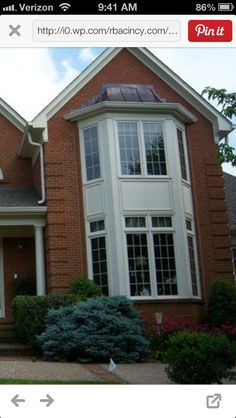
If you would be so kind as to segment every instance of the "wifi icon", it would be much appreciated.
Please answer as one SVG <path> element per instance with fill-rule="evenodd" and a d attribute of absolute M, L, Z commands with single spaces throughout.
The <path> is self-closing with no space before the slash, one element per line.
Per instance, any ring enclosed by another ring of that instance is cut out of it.
<path fill-rule="evenodd" d="M 65 12 L 72 6 L 68 3 L 62 3 L 58 6 Z"/>

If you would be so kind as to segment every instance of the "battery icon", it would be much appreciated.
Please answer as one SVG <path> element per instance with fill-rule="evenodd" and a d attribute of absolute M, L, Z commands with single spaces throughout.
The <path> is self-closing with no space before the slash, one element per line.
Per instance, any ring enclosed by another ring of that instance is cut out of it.
<path fill-rule="evenodd" d="M 218 3 L 218 11 L 225 12 L 230 12 L 234 9 L 234 5 L 231 3 Z"/>

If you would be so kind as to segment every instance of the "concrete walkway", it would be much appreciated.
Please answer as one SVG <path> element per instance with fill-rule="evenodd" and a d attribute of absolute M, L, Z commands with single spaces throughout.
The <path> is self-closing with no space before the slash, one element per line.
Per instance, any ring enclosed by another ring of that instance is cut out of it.
<path fill-rule="evenodd" d="M 165 372 L 166 365 L 162 363 L 148 363 L 126 364 L 118 364 L 116 368 L 113 372 L 108 372 L 108 364 L 98 364 L 90 363 L 88 364 L 60 362 L 47 362 L 40 360 L 35 360 L 29 357 L 0 357 L 0 379 L 6 379 L 39 380 L 45 380 L 52 384 L 54 380 L 64 381 L 99 382 L 126 384 L 171 384 Z M 235 384 L 235 382 L 224 380 L 223 384 Z"/>
<path fill-rule="evenodd" d="M 0 379 L 16 379 L 39 380 L 46 380 L 51 381 L 55 380 L 66 381 L 106 382 L 110 383 L 115 382 L 119 383 L 142 384 L 166 384 L 170 383 L 164 370 L 165 365 L 160 363 L 118 364 L 116 368 L 113 372 L 107 372 L 108 364 L 90 364 L 51 362 L 47 362 L 40 360 L 34 361 L 30 358 L 26 357 L 17 358 L 9 357 L 0 357 Z"/>

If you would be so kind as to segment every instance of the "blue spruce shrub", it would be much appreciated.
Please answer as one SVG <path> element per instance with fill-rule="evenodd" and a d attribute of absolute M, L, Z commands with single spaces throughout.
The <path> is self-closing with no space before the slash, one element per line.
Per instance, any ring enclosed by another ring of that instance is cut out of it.
<path fill-rule="evenodd" d="M 130 362 L 139 361 L 145 358 L 148 353 L 149 343 L 144 337 L 142 333 L 142 323 L 130 300 L 123 296 L 116 296 L 114 297 L 101 297 L 77 304 L 72 306 L 49 311 L 46 322 L 47 328 L 38 338 L 43 350 L 44 357 L 49 360 L 78 360 L 83 359 L 97 361 L 108 361 L 111 356 L 117 362 Z"/>

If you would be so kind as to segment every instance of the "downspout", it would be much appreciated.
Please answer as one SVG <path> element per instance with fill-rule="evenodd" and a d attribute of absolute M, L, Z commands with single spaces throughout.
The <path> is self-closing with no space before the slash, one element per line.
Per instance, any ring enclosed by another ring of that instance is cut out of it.
<path fill-rule="evenodd" d="M 41 191 L 42 195 L 40 201 L 39 199 L 38 204 L 42 204 L 45 203 L 45 197 L 46 199 L 45 192 L 45 179 L 44 166 L 44 162 L 43 145 L 40 143 L 34 142 L 32 139 L 31 133 L 29 131 L 29 126 L 27 126 L 27 130 L 26 133 L 29 144 L 30 144 L 35 147 L 38 147 L 39 149 L 40 161 L 40 167 L 41 185 Z"/>

